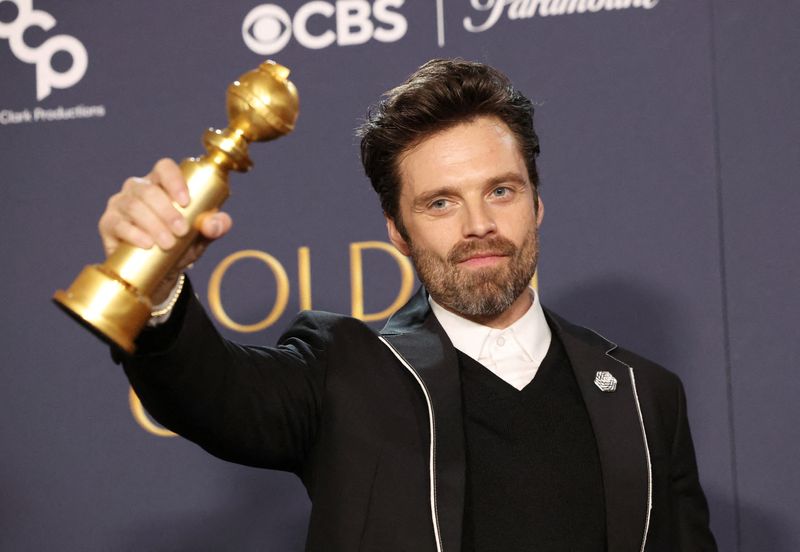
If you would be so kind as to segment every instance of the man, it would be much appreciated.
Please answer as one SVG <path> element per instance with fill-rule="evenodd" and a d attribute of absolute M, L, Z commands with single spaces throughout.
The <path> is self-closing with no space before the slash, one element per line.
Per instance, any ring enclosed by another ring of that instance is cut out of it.
<path fill-rule="evenodd" d="M 672 373 L 544 310 L 529 284 L 538 260 L 538 229 L 543 216 L 535 161 L 540 148 L 532 123 L 533 107 L 500 73 L 485 64 L 434 59 L 386 95 L 361 129 L 363 166 L 381 199 L 391 242 L 413 261 L 424 287 L 377 334 L 356 319 L 325 313 L 303 312 L 274 348 L 245 347 L 221 339 L 181 276 L 166 278 L 155 299 L 164 302 L 139 342 L 136 356 L 117 355 L 147 410 L 163 424 L 225 460 L 297 473 L 313 501 L 306 549 L 330 551 L 622 551 L 715 550 L 705 499 L 699 484 L 681 384 Z M 129 179 L 101 217 L 100 232 L 109 253 L 122 239 L 143 247 L 170 247 L 188 227 L 169 201 L 188 202 L 186 186 L 174 162 L 161 160 L 146 179 Z M 211 240 L 230 229 L 230 216 L 215 213 L 204 221 L 203 234 Z M 181 262 L 180 271 L 201 254 L 201 245 Z"/>

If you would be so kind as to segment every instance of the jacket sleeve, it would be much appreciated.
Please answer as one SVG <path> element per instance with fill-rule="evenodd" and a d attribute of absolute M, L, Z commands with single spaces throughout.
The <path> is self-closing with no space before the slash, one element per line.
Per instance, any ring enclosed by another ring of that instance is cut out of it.
<path fill-rule="evenodd" d="M 114 351 L 115 360 L 121 361 L 132 386 L 150 415 L 167 428 L 196 443 L 212 454 L 226 460 L 247 465 L 298 472 L 307 456 L 317 429 L 326 368 L 326 334 L 310 313 L 301 314 L 274 348 L 242 346 L 224 339 L 215 328 L 189 286 L 186 286 L 168 322 L 162 326 L 146 330 L 138 341 L 135 356 Z"/>
<path fill-rule="evenodd" d="M 670 504 L 673 523 L 672 538 L 675 550 L 686 551 L 716 551 L 717 547 L 713 536 L 709 528 L 709 513 L 706 499 L 700 484 L 696 462 L 695 454 L 688 421 L 685 394 L 682 384 L 678 380 L 677 385 L 676 407 L 677 411 L 675 431 L 671 447 Z"/>

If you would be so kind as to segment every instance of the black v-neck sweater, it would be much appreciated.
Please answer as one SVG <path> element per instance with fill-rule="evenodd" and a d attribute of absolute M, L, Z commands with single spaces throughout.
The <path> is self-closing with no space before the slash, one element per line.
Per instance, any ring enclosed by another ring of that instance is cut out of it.
<path fill-rule="evenodd" d="M 606 550 L 605 511 L 600 463 L 591 423 L 565 350 L 554 333 L 550 348 L 534 379 L 523 390 L 518 390 L 463 353 L 458 352 L 462 381 L 467 460 L 467 483 L 464 518 L 463 552 L 483 552 L 552 551 L 593 552 Z"/>

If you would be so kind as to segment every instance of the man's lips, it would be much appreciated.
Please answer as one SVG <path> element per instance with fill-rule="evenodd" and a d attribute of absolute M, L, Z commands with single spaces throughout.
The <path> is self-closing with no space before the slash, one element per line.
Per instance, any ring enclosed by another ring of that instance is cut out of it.
<path fill-rule="evenodd" d="M 482 252 L 480 253 L 473 253 L 458 262 L 459 264 L 471 267 L 476 267 L 491 266 L 496 264 L 507 258 L 508 256 L 499 252 Z"/>

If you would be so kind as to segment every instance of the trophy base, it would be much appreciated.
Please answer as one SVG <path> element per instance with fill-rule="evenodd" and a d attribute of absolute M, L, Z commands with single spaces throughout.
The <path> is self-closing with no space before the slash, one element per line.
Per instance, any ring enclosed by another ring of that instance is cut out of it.
<path fill-rule="evenodd" d="M 135 351 L 134 340 L 144 327 L 150 318 L 151 306 L 149 300 L 117 278 L 103 270 L 99 265 L 92 265 L 84 268 L 67 291 L 57 290 L 52 300 L 67 313 L 103 340 L 116 345 L 131 354 Z"/>

